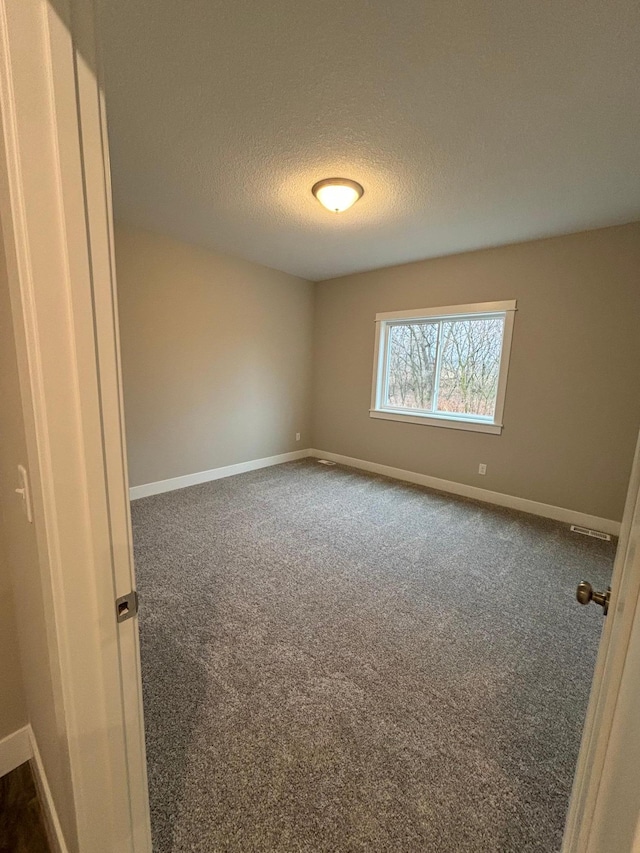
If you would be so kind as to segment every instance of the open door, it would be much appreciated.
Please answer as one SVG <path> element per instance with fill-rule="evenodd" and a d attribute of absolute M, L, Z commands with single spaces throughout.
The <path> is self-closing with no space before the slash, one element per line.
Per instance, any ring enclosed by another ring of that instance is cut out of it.
<path fill-rule="evenodd" d="M 564 853 L 625 853 L 640 849 L 640 837 L 636 837 L 640 824 L 640 738 L 637 721 L 640 710 L 640 561 L 640 439 L 636 450 L 613 573 L 610 601 L 597 661 L 562 849 Z"/>
<path fill-rule="evenodd" d="M 3 121 L 0 142 L 0 205 L 33 498 L 40 578 L 45 602 L 47 649 L 55 695 L 50 712 L 56 724 L 40 734 L 45 796 L 51 833 L 57 849 L 77 853 L 147 853 L 151 850 L 137 626 L 121 396 L 117 314 L 113 276 L 110 182 L 103 102 L 93 38 L 92 0 L 0 0 L 0 101 Z M 61 756 L 62 775 L 51 757 Z"/>

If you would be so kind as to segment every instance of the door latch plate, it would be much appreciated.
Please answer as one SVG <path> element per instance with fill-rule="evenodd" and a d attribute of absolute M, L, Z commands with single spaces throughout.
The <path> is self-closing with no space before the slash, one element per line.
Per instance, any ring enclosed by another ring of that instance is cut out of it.
<path fill-rule="evenodd" d="M 116 617 L 118 623 L 123 622 L 137 615 L 138 611 L 138 594 L 135 590 L 127 594 L 118 598 L 115 603 L 116 607 Z"/>

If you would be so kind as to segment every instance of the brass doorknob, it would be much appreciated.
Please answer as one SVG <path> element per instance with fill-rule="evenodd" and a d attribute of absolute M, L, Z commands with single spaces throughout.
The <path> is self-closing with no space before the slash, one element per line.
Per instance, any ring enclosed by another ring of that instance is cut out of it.
<path fill-rule="evenodd" d="M 594 591 L 592 585 L 586 581 L 582 581 L 577 585 L 576 597 L 578 602 L 582 605 L 588 605 L 591 601 L 603 607 L 603 615 L 607 615 L 610 598 L 611 588 L 609 587 L 606 592 L 600 592 Z"/>

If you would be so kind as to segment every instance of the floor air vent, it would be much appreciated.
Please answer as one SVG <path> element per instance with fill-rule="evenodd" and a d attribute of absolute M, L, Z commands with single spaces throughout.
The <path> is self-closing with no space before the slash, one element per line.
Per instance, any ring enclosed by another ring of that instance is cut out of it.
<path fill-rule="evenodd" d="M 332 461 L 324 459 L 318 459 L 318 463 L 321 464 L 329 466 L 334 466 L 336 463 Z"/>
<path fill-rule="evenodd" d="M 611 541 L 611 536 L 606 533 L 592 529 L 576 525 L 571 525 L 570 530 L 574 532 L 587 536 L 598 539 L 607 541 Z"/>

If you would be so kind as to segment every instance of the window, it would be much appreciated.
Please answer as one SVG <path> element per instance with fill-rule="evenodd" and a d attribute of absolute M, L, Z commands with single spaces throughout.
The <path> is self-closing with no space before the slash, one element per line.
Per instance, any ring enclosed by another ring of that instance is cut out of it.
<path fill-rule="evenodd" d="M 494 433 L 501 433 L 503 411 L 513 324 L 516 302 L 511 301 L 381 314 L 376 315 L 376 344 L 371 417 Z"/>

